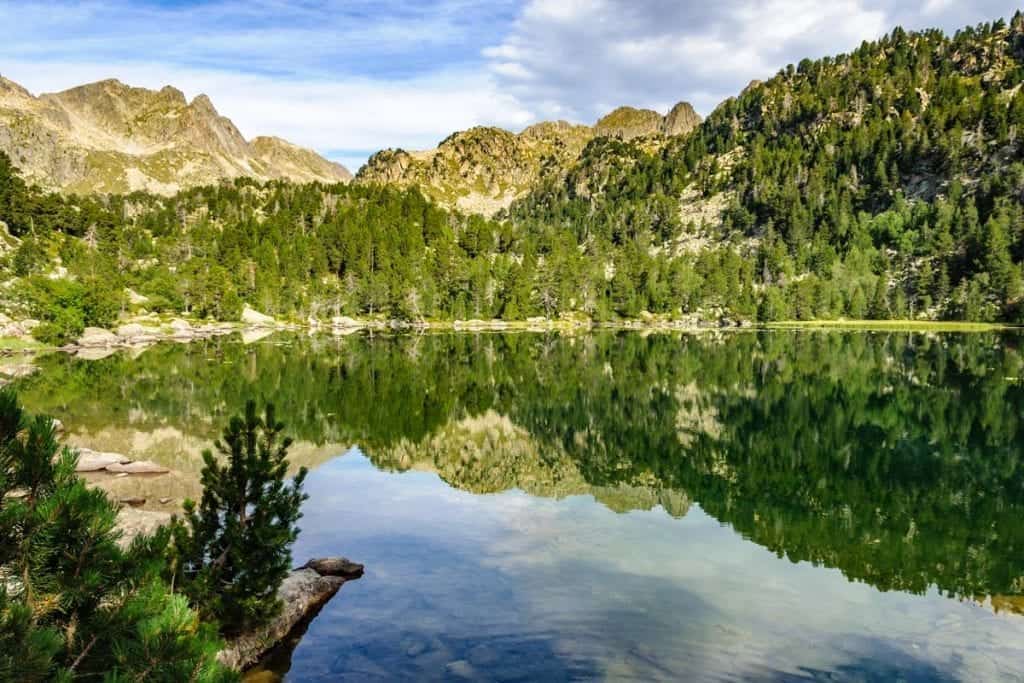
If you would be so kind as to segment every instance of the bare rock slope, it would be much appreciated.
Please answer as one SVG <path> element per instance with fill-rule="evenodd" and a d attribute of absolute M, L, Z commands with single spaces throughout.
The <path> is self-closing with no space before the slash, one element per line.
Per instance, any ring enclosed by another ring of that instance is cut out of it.
<path fill-rule="evenodd" d="M 182 92 L 169 86 L 157 91 L 128 86 L 114 79 L 80 86 L 62 92 L 35 96 L 15 83 L 0 76 L 0 147 L 30 180 L 48 188 L 74 192 L 124 193 L 139 189 L 168 195 L 188 187 L 241 177 L 302 181 L 347 182 L 352 175 L 342 166 L 278 138 L 260 137 L 248 142 L 229 119 L 220 115 L 204 94 L 188 102 Z"/>

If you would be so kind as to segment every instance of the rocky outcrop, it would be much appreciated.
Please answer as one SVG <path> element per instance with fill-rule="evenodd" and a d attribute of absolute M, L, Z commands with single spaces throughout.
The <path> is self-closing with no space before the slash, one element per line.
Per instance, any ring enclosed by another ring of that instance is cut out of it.
<path fill-rule="evenodd" d="M 676 136 L 686 134 L 698 127 L 702 120 L 689 102 L 680 102 L 675 105 L 664 118 L 661 123 L 659 131 L 662 135 L 669 136 Z"/>
<path fill-rule="evenodd" d="M 659 134 L 663 121 L 662 117 L 657 111 L 628 107 L 619 107 L 600 119 L 595 126 L 595 130 L 599 135 L 626 139 Z"/>
<path fill-rule="evenodd" d="M 25 340 L 31 338 L 31 331 L 40 324 L 39 321 L 32 319 L 16 321 L 5 315 L 0 312 L 0 338 L 9 338 Z"/>
<path fill-rule="evenodd" d="M 315 616 L 326 602 L 330 600 L 347 581 L 360 578 L 364 571 L 363 565 L 351 562 L 343 558 L 312 559 L 301 567 L 292 571 L 285 579 L 278 591 L 278 596 L 284 604 L 281 614 L 265 627 L 231 640 L 218 655 L 218 659 L 223 665 L 239 670 L 250 667 L 275 646 L 284 640 L 299 623 Z"/>
<path fill-rule="evenodd" d="M 6 152 L 29 180 L 48 188 L 79 192 L 125 193 L 140 190 L 170 195 L 181 189 L 241 177 L 336 183 L 350 180 L 350 172 L 310 151 L 276 138 L 262 137 L 247 142 L 232 122 L 219 114 L 208 97 L 200 95 L 189 103 L 181 91 L 169 86 L 157 91 L 128 86 L 116 80 L 106 80 L 36 97 L 15 83 L 0 77 L 0 151 Z"/>
<path fill-rule="evenodd" d="M 701 118 L 688 102 L 679 102 L 664 117 L 652 110 L 637 109 L 630 107 L 620 107 L 599 120 L 595 126 L 595 131 L 600 135 L 623 138 L 627 140 L 639 137 L 661 136 L 668 137 L 687 134 L 701 123 Z"/>
<path fill-rule="evenodd" d="M 418 152 L 389 149 L 374 154 L 356 177 L 359 182 L 408 186 L 417 185 L 432 199 L 447 206 L 473 213 L 492 215 L 536 186 L 546 169 L 563 167 L 577 158 L 592 134 L 590 128 L 562 123 L 530 127 L 518 135 L 496 127 L 478 127 L 452 134 L 435 149 Z"/>

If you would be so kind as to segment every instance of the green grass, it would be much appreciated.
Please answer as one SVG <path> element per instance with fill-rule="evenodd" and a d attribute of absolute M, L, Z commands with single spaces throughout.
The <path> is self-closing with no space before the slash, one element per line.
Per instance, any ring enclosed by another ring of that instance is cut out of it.
<path fill-rule="evenodd" d="M 1010 329 L 1019 329 L 1019 326 L 996 323 L 949 321 L 899 320 L 820 320 L 818 321 L 783 321 L 766 323 L 765 327 L 771 329 L 834 329 L 912 331 L 953 332 L 981 332 Z"/>
<path fill-rule="evenodd" d="M 49 348 L 44 344 L 35 340 L 30 339 L 12 338 L 0 337 L 0 350 L 21 351 L 32 350 L 34 351 Z"/>

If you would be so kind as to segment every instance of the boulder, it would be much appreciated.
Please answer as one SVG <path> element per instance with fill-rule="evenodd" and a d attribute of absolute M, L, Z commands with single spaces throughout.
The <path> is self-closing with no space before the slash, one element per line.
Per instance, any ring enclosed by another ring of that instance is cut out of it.
<path fill-rule="evenodd" d="M 81 336 L 77 341 L 77 345 L 81 347 L 94 347 L 105 348 L 113 346 L 120 342 L 118 336 L 106 329 L 95 327 L 86 327 Z"/>
<path fill-rule="evenodd" d="M 287 576 L 279 589 L 278 594 L 284 605 L 281 613 L 266 626 L 244 634 L 227 642 L 225 648 L 218 653 L 218 659 L 223 665 L 240 670 L 253 665 L 265 654 L 284 639 L 301 622 L 315 616 L 326 602 L 332 598 L 346 581 L 360 578 L 363 573 L 363 566 L 341 558 L 326 558 L 310 561 Z"/>
<path fill-rule="evenodd" d="M 172 337 L 180 339 L 183 338 L 191 338 L 196 334 L 191 324 L 187 321 L 182 319 L 176 318 L 170 322 L 171 333 Z"/>
<path fill-rule="evenodd" d="M 159 331 L 136 323 L 132 323 L 119 326 L 116 331 L 117 336 L 130 343 L 145 343 L 155 341 L 159 338 Z"/>
<path fill-rule="evenodd" d="M 241 321 L 248 326 L 257 327 L 274 327 L 278 325 L 273 317 L 261 313 L 250 307 L 246 304 L 243 309 L 241 316 Z"/>
<path fill-rule="evenodd" d="M 149 302 L 149 298 L 136 292 L 130 288 L 126 288 L 125 292 L 131 305 L 139 305 L 144 304 Z"/>

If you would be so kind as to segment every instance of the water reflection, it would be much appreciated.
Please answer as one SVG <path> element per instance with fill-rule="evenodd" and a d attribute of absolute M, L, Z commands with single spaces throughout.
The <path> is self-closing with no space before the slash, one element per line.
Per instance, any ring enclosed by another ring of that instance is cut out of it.
<path fill-rule="evenodd" d="M 186 346 L 157 346 L 135 359 L 120 355 L 91 362 L 59 356 L 43 359 L 41 372 L 18 381 L 27 405 L 65 418 L 75 437 L 86 442 L 114 434 L 183 472 L 196 472 L 193 450 L 215 438 L 218 425 L 250 395 L 272 398 L 315 469 L 300 554 L 341 550 L 367 564 L 369 572 L 315 621 L 290 665 L 296 681 L 343 671 L 370 679 L 385 671 L 416 678 L 475 676 L 500 679 L 665 678 L 688 674 L 764 680 L 802 680 L 823 677 L 920 680 L 1021 675 L 1024 583 L 1024 473 L 1022 467 L 1023 370 L 1017 335 L 930 335 L 782 332 L 717 336 L 601 334 L 565 338 L 547 335 L 455 335 L 329 339 L 275 336 L 249 347 L 227 339 Z M 360 444 L 359 454 L 331 460 L 346 444 Z"/>

